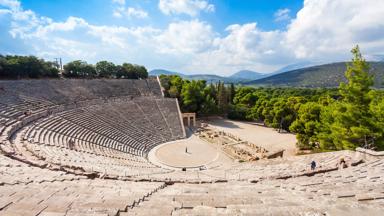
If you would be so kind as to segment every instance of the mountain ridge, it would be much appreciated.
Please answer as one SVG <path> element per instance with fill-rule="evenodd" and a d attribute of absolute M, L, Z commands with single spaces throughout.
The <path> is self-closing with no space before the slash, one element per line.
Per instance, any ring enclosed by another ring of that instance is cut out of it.
<path fill-rule="evenodd" d="M 241 70 L 229 76 L 229 78 L 241 79 L 248 80 L 254 80 L 262 78 L 268 76 L 269 74 L 262 73 L 249 70 Z"/>
<path fill-rule="evenodd" d="M 242 83 L 245 85 L 257 86 L 276 87 L 302 87 L 315 88 L 324 87 L 329 88 L 338 87 L 340 82 L 345 82 L 346 80 L 344 75 L 346 70 L 346 66 L 348 62 L 337 62 L 333 63 L 325 64 L 302 68 L 270 76 L 256 80 Z M 374 76 L 374 87 L 379 88 L 383 88 L 384 86 L 383 79 L 384 81 L 384 62 L 368 62 L 371 66 L 370 74 Z"/>
<path fill-rule="evenodd" d="M 212 82 L 216 83 L 220 81 L 222 82 L 229 83 L 238 83 L 247 81 L 251 81 L 257 79 L 268 76 L 268 74 L 267 74 L 256 72 L 249 70 L 242 70 L 235 73 L 229 76 L 221 76 L 213 74 L 195 74 L 189 75 L 178 72 L 171 71 L 163 69 L 154 69 L 149 72 L 150 77 L 151 76 L 168 75 L 177 75 L 185 79 L 194 80 L 205 80 L 208 82 Z"/>
<path fill-rule="evenodd" d="M 178 75 L 185 79 L 194 80 L 204 80 L 215 83 L 219 82 L 232 83 L 253 86 L 280 87 L 299 87 L 314 88 L 323 87 L 330 88 L 337 87 L 341 81 L 345 83 L 346 79 L 344 75 L 346 68 L 346 62 L 336 62 L 334 63 L 322 64 L 285 71 L 283 69 L 298 67 L 307 63 L 289 65 L 269 74 L 262 73 L 246 70 L 239 71 L 227 77 L 210 74 L 204 74 L 186 75 L 181 73 L 164 70 L 156 70 L 149 73 L 151 75 L 156 74 L 160 71 L 165 72 L 162 74 L 171 75 Z M 374 87 L 379 88 L 384 88 L 384 61 L 370 61 L 371 69 L 370 73 L 375 76 L 375 83 Z M 257 79 L 251 80 L 249 78 L 256 78 Z"/>

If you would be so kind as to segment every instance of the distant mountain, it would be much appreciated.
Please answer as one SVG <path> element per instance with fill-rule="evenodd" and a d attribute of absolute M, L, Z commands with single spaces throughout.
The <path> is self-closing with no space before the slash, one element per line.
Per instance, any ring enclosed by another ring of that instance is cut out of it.
<path fill-rule="evenodd" d="M 220 80 L 220 82 L 231 83 L 237 83 L 240 81 L 232 78 L 215 75 L 209 74 L 200 74 L 188 75 L 176 72 L 160 69 L 156 69 L 149 72 L 150 77 L 151 76 L 168 75 L 177 75 L 185 79 L 192 80 L 205 80 L 209 83 L 218 83 Z"/>
<path fill-rule="evenodd" d="M 337 63 L 333 63 L 315 66 L 298 69 L 289 71 L 264 78 L 248 82 L 243 83 L 244 85 L 263 86 L 269 86 L 292 87 L 337 87 L 339 83 L 346 80 L 344 74 L 346 70 L 346 62 L 341 62 Z M 382 88 L 384 87 L 384 62 L 369 62 L 371 66 L 371 72 L 375 77 L 375 87 Z"/>
<path fill-rule="evenodd" d="M 168 75 L 176 75 L 183 76 L 185 75 L 177 72 L 174 72 L 166 70 L 160 69 L 153 69 L 155 70 L 151 70 L 149 73 L 150 76 Z"/>
<path fill-rule="evenodd" d="M 197 74 L 195 75 L 187 75 L 186 78 L 192 80 L 205 80 L 209 83 L 216 83 L 220 81 L 223 82 L 231 82 L 231 78 L 230 80 L 229 78 L 216 75 L 206 74 Z"/>
<path fill-rule="evenodd" d="M 298 69 L 312 66 L 317 65 L 321 65 L 318 63 L 316 64 L 316 63 L 308 61 L 303 61 L 305 62 L 301 62 L 293 64 L 288 65 L 283 67 L 276 71 L 270 74 L 273 75 L 286 72 L 289 71 L 295 70 Z"/>
<path fill-rule="evenodd" d="M 264 74 L 252 71 L 247 70 L 243 70 L 236 73 L 232 75 L 227 77 L 225 76 L 220 76 L 212 74 L 201 74 L 187 75 L 182 73 L 169 71 L 168 70 L 160 69 L 156 69 L 149 72 L 150 77 L 151 76 L 168 75 L 177 75 L 185 79 L 194 80 L 205 80 L 209 83 L 216 83 L 220 81 L 220 82 L 229 83 L 238 83 L 246 81 L 250 81 L 268 76 L 268 74 Z"/>
<path fill-rule="evenodd" d="M 186 75 L 181 73 L 158 69 L 150 71 L 149 74 L 155 76 L 163 74 L 168 75 L 178 75 L 185 79 L 194 80 L 205 80 L 209 83 L 225 82 L 226 83 L 240 83 L 244 85 L 261 86 L 293 87 L 337 87 L 341 81 L 346 81 L 344 74 L 346 67 L 346 62 L 326 64 L 301 68 L 300 67 L 304 65 L 313 64 L 313 63 L 308 62 L 289 65 L 281 69 L 269 74 L 265 74 L 247 70 L 237 72 L 232 75 L 227 77 L 209 74 Z M 371 65 L 371 72 L 375 77 L 375 87 L 384 88 L 384 61 L 378 62 L 369 62 Z M 301 69 L 288 70 L 297 67 Z"/>
<path fill-rule="evenodd" d="M 247 81 L 255 80 L 268 76 L 268 74 L 261 73 L 248 70 L 241 70 L 228 77 L 233 79 Z"/>

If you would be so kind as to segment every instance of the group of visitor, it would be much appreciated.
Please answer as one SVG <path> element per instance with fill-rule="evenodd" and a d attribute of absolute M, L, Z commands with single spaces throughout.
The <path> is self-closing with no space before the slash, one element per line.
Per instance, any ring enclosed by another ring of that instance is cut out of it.
<path fill-rule="evenodd" d="M 346 162 L 344 158 L 345 157 L 341 157 L 337 164 L 336 165 L 337 168 L 342 169 L 346 168 L 348 167 Z M 315 171 L 315 170 L 317 166 L 316 161 L 314 160 L 312 160 L 311 164 L 310 162 L 311 171 Z"/>

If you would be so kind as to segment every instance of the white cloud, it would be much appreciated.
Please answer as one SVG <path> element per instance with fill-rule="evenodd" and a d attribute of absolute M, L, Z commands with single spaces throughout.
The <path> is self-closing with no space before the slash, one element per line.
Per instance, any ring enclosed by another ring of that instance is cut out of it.
<path fill-rule="evenodd" d="M 251 69 L 262 72 L 274 70 L 290 61 L 289 54 L 280 43 L 282 36 L 282 32 L 278 31 L 263 31 L 258 28 L 256 23 L 247 23 L 249 24 L 240 25 L 236 24 L 227 27 L 228 34 L 224 37 L 216 37 L 213 43 L 213 47 L 209 50 L 196 56 L 185 69 L 189 71 L 193 71 L 199 68 L 205 68 L 207 71 L 211 71 L 222 74 L 230 74 L 238 70 L 247 69 Z"/>
<path fill-rule="evenodd" d="M 163 28 L 157 28 L 149 26 L 116 26 L 96 25 L 80 17 L 69 17 L 61 22 L 41 16 L 30 10 L 23 10 L 18 1 L 0 0 L 0 23 L 1 31 L 0 36 L 6 34 L 10 37 L 1 36 L 1 43 L 6 44 L 16 43 L 21 44 L 28 53 L 49 59 L 60 56 L 67 60 L 82 59 L 92 62 L 104 59 L 111 60 L 117 63 L 127 61 L 145 65 L 150 68 L 165 68 L 184 72 L 230 74 L 237 70 L 248 69 L 264 72 L 273 71 L 283 66 L 301 61 L 322 62 L 338 61 L 350 59 L 350 50 L 354 45 L 359 44 L 365 56 L 378 58 L 384 54 L 384 0 L 305 0 L 303 7 L 290 22 L 285 30 L 263 30 L 255 22 L 229 25 L 224 33 L 219 33 L 208 23 L 198 19 L 186 20 L 173 20 Z M 207 10 L 205 6 L 192 12 L 185 10 L 168 9 L 169 14 L 185 13 L 191 15 L 196 15 L 202 10 Z"/>
<path fill-rule="evenodd" d="M 126 8 L 122 7 L 119 7 L 115 9 L 113 13 L 113 16 L 120 18 L 125 16 L 129 18 L 146 18 L 148 17 L 148 13 L 145 11 L 141 9 L 137 8 L 130 7 Z"/>
<path fill-rule="evenodd" d="M 112 0 L 112 2 L 116 4 L 117 8 L 116 6 L 113 11 L 113 16 L 119 18 L 125 17 L 132 18 L 139 18 L 141 19 L 146 18 L 148 17 L 148 13 L 144 10 L 139 8 L 131 7 L 125 7 L 126 3 L 125 0 Z"/>
<path fill-rule="evenodd" d="M 0 15 L 10 14 L 12 12 L 10 10 L 6 9 L 0 9 Z"/>
<path fill-rule="evenodd" d="M 64 22 L 56 22 L 46 17 L 39 16 L 32 11 L 28 10 L 24 10 L 20 6 L 12 8 L 7 8 L 11 11 L 9 15 L 11 20 L 10 28 L 8 31 L 13 38 L 20 38 L 34 50 L 33 54 L 50 59 L 54 57 L 61 56 L 68 60 L 81 59 L 92 61 L 99 60 L 102 58 L 120 60 L 125 56 L 133 56 L 146 45 L 142 40 L 146 40 L 153 34 L 160 31 L 150 27 L 132 27 L 92 25 L 82 18 L 76 17 L 68 17 Z"/>
<path fill-rule="evenodd" d="M 20 8 L 20 4 L 21 5 L 19 1 L 15 0 L 0 0 L 0 5 L 1 5 L 5 7 L 7 7 L 13 10 Z"/>
<path fill-rule="evenodd" d="M 125 5 L 125 0 L 112 0 L 112 2 L 120 5 Z"/>
<path fill-rule="evenodd" d="M 159 8 L 162 12 L 163 13 L 167 15 L 176 14 L 186 14 L 192 16 L 196 16 L 201 11 L 210 12 L 214 12 L 215 8 L 213 4 L 209 4 L 207 1 L 203 0 L 159 0 L 159 5 L 158 3 Z"/>
<path fill-rule="evenodd" d="M 209 49 L 212 44 L 214 35 L 212 28 L 209 24 L 195 20 L 190 21 L 181 21 L 169 24 L 166 30 L 165 30 L 159 35 L 155 37 L 157 44 L 157 51 L 161 53 L 174 53 L 177 55 L 181 53 L 191 54 L 194 53 L 199 53 Z"/>
<path fill-rule="evenodd" d="M 324 0 L 320 1 L 314 0 L 305 0 L 303 8 L 298 12 L 296 17 L 288 27 L 284 40 L 285 45 L 294 51 L 295 57 L 302 59 L 343 60 L 350 56 L 349 50 L 355 45 L 358 44 L 362 47 L 363 51 L 372 54 L 384 48 L 384 23 L 381 21 L 384 20 L 384 1 L 380 0 Z"/>
<path fill-rule="evenodd" d="M 197 55 L 185 68 L 189 71 L 195 71 L 201 68 L 217 73 L 228 74 L 239 69 L 251 69 L 261 71 L 273 71 L 279 67 L 301 61 L 320 62 L 329 62 L 349 60 L 351 48 L 358 43 L 367 58 L 382 55 L 384 47 L 384 5 L 384 0 L 305 0 L 303 8 L 298 13 L 285 30 L 266 31 L 259 29 L 255 23 L 240 25 L 236 24 L 227 28 L 228 34 L 223 37 L 219 37 L 214 40 L 215 46 L 206 52 Z"/>
<path fill-rule="evenodd" d="M 290 9 L 286 8 L 282 9 L 280 9 L 274 13 L 275 20 L 276 22 L 283 21 L 291 19 L 290 14 L 289 16 L 290 12 Z"/>

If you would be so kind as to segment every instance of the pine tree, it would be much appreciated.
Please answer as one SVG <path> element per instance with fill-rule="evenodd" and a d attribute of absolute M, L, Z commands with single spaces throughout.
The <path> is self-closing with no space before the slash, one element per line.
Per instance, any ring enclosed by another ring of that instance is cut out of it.
<path fill-rule="evenodd" d="M 347 79 L 347 83 L 341 83 L 339 87 L 339 91 L 342 98 L 341 102 L 335 103 L 334 110 L 329 110 L 328 112 L 331 116 L 332 122 L 329 127 L 331 134 L 327 134 L 328 140 L 326 141 L 332 140 L 333 146 L 337 149 L 353 149 L 360 146 L 365 147 L 370 147 L 370 144 L 373 143 L 378 135 L 377 130 L 373 121 L 372 114 L 369 109 L 369 105 L 371 101 L 370 93 L 373 82 L 373 78 L 369 73 L 370 66 L 363 58 L 357 45 L 356 47 L 352 49 L 353 58 L 351 63 L 347 65 L 347 69 L 345 75 Z M 323 133 L 322 137 L 326 137 Z"/>
<path fill-rule="evenodd" d="M 218 105 L 219 112 L 222 114 L 226 114 L 227 113 L 228 105 L 228 97 L 227 90 L 224 83 L 220 82 L 218 84 L 218 93 L 217 97 Z"/>
<path fill-rule="evenodd" d="M 232 104 L 234 103 L 234 98 L 236 94 L 235 89 L 235 87 L 233 83 L 231 83 L 229 93 L 229 103 Z"/>
<path fill-rule="evenodd" d="M 298 147 L 302 149 L 310 149 L 316 147 L 317 138 L 316 133 L 321 125 L 320 124 L 320 115 L 322 107 L 319 103 L 315 102 L 309 102 L 300 106 L 300 107 L 297 113 L 298 117 L 289 127 L 290 131 L 295 132 L 298 142 Z"/>

